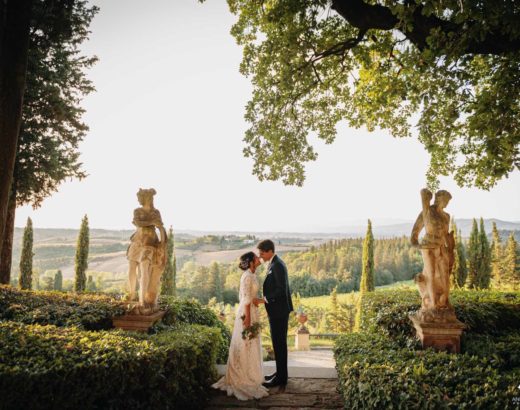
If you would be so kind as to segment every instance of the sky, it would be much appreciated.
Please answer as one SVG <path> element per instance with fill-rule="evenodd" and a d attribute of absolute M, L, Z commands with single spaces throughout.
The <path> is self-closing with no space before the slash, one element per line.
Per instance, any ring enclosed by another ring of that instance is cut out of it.
<path fill-rule="evenodd" d="M 99 56 L 99 61 L 87 74 L 98 90 L 82 101 L 86 112 L 84 119 L 91 129 L 80 147 L 82 164 L 89 176 L 81 181 L 68 181 L 36 211 L 29 206 L 17 209 L 16 226 L 24 226 L 27 217 L 31 217 L 36 228 L 79 228 L 83 215 L 87 213 L 91 228 L 130 229 L 134 207 L 138 207 L 136 192 L 141 188 L 156 188 L 155 207 L 160 210 L 164 224 L 182 230 L 309 232 L 343 226 L 364 224 L 369 217 L 375 225 L 414 220 L 421 208 L 419 191 L 424 185 L 429 156 L 416 139 L 395 139 L 383 130 L 370 133 L 363 129 L 351 129 L 340 123 L 336 140 L 331 146 L 317 141 L 318 160 L 307 165 L 305 186 L 289 187 L 280 182 L 260 182 L 252 173 L 252 160 L 243 157 L 243 138 L 247 125 L 243 118 L 245 105 L 251 94 L 250 80 L 238 72 L 242 51 L 228 32 L 235 20 L 224 0 L 208 0 L 203 5 L 194 0 L 93 0 L 101 9 L 91 25 L 91 38 L 83 47 L 85 54 Z M 459 187 L 449 178 L 441 178 L 441 188 L 451 191 L 453 198 L 445 211 L 459 218 L 490 217 L 511 221 L 520 221 L 520 172 L 516 171 L 490 191 Z"/>

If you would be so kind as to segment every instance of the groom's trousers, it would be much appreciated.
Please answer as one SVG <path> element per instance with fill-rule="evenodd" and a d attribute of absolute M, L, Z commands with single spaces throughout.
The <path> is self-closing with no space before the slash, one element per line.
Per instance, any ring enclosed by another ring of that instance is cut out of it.
<path fill-rule="evenodd" d="M 269 317 L 269 320 L 271 336 L 275 357 L 276 363 L 276 378 L 281 382 L 286 383 L 288 378 L 288 363 L 287 365 L 288 358 L 287 343 L 288 323 L 289 315 L 288 313 L 284 315 L 275 317 Z"/>

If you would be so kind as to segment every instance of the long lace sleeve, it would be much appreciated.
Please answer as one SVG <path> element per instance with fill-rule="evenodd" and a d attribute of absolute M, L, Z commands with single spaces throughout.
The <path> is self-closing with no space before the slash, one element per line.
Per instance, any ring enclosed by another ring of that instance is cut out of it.
<path fill-rule="evenodd" d="M 245 305 L 247 305 L 251 303 L 254 297 L 253 291 L 253 287 L 254 279 L 251 274 L 247 274 L 243 279 L 241 283 L 241 287 L 240 291 L 241 301 Z"/>

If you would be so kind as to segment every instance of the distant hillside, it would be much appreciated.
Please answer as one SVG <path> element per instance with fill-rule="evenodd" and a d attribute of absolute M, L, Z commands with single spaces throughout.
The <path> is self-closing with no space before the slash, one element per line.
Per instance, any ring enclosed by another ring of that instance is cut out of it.
<path fill-rule="evenodd" d="M 175 241 L 177 265 L 180 269 L 185 262 L 191 260 L 201 265 L 208 265 L 214 261 L 229 263 L 235 260 L 248 249 L 254 249 L 258 239 L 251 235 L 195 235 L 191 233 L 175 232 Z M 47 270 L 61 269 L 65 279 L 74 276 L 74 261 L 78 229 L 58 229 L 34 228 L 34 253 L 33 266 L 43 274 Z M 126 253 L 133 230 L 114 230 L 90 229 L 89 263 L 88 270 L 99 272 L 125 273 L 128 268 Z M 278 251 L 282 253 L 288 251 L 307 250 L 310 246 L 321 244 L 321 240 L 294 238 L 277 238 Z M 12 273 L 12 278 L 17 277 L 23 233 L 23 228 L 15 228 Z"/>
<path fill-rule="evenodd" d="M 414 221 L 410 221 L 391 224 L 381 224 L 373 223 L 373 233 L 375 237 L 385 238 L 405 236 L 409 236 L 413 227 Z M 306 235 L 313 235 L 319 237 L 340 237 L 344 238 L 351 237 L 363 237 L 366 232 L 366 224 L 361 225 L 330 227 L 323 229 L 321 233 L 305 234 Z M 500 235 L 507 235 L 512 231 L 520 233 L 520 222 L 513 222 L 498 220 L 499 219 L 484 219 L 485 230 L 490 233 L 492 228 L 492 223 L 495 222 L 499 231 L 508 231 Z M 457 226 L 462 232 L 462 237 L 469 237 L 472 225 L 472 219 L 456 219 Z"/>
<path fill-rule="evenodd" d="M 176 231 L 175 236 L 177 261 L 179 268 L 189 259 L 203 265 L 209 265 L 212 261 L 231 262 L 247 249 L 253 249 L 259 238 L 273 238 L 280 252 L 305 250 L 314 245 L 318 245 L 331 239 L 364 237 L 366 226 L 338 227 L 337 232 L 313 233 L 253 232 L 224 232 Z M 73 277 L 75 249 L 78 229 L 48 229 L 34 228 L 34 266 L 42 272 L 54 269 L 61 269 L 65 277 Z M 127 267 L 126 252 L 133 230 L 115 230 L 91 229 L 90 243 L 89 270 L 103 272 L 126 272 Z M 375 238 L 386 238 L 408 236 L 412 228 L 412 222 L 387 225 L 373 225 Z M 520 243 L 520 223 L 489 219 L 484 221 L 489 237 L 491 233 L 492 222 L 496 223 L 504 242 L 512 231 Z M 17 276 L 23 232 L 23 228 L 15 228 L 13 256 L 13 276 Z M 471 231 L 472 219 L 458 219 L 457 224 L 463 235 L 466 239 Z"/>

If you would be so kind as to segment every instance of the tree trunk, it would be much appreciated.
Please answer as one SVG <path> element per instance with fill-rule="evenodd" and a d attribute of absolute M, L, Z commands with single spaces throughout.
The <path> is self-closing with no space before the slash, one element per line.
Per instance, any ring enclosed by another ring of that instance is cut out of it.
<path fill-rule="evenodd" d="M 7 214 L 6 225 L 4 231 L 4 236 L 3 240 L 0 244 L 1 253 L 0 254 L 0 284 L 9 284 L 12 264 L 12 259 L 13 241 L 15 220 L 16 202 L 16 192 L 11 192 Z"/>
<path fill-rule="evenodd" d="M 22 113 L 23 96 L 25 87 L 31 11 L 33 0 L 0 0 L 0 148 L 0 238 L 4 238 L 8 209 L 8 205 L 13 175 L 18 138 Z"/>

